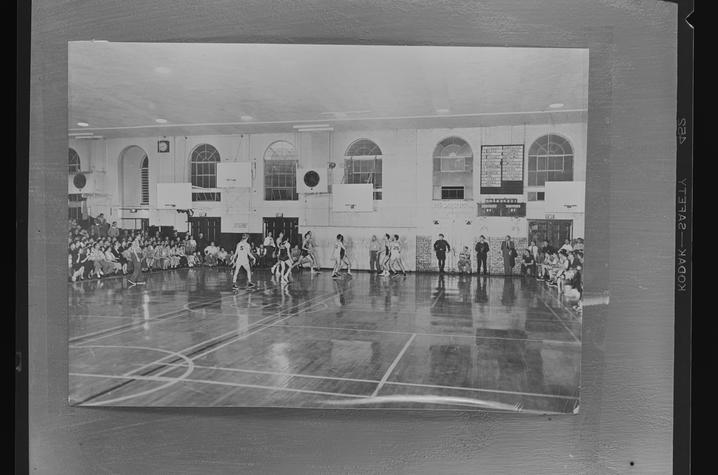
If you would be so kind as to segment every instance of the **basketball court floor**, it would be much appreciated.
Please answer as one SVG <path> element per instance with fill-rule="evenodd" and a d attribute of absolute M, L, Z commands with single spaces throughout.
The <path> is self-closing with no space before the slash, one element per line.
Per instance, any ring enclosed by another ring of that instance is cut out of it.
<path fill-rule="evenodd" d="M 581 320 L 553 289 L 533 279 L 423 274 L 386 278 L 363 272 L 334 281 L 327 270 L 315 276 L 307 272 L 294 274 L 292 283 L 282 288 L 265 269 L 255 272 L 256 289 L 243 289 L 244 276 L 240 274 L 240 291 L 232 292 L 230 270 L 198 268 L 145 274 L 147 284 L 129 287 L 124 277 L 69 284 L 70 404 L 87 405 L 138 406 L 252 406 L 271 407 L 446 409 L 516 411 L 532 413 L 569 413 L 577 410 L 580 379 Z"/>

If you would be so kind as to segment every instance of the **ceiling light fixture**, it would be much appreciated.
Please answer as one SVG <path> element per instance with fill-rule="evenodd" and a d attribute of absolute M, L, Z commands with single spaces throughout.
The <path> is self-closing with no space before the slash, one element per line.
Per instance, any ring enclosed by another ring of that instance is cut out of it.
<path fill-rule="evenodd" d="M 441 109 L 436 109 L 436 112 L 440 114 L 448 114 L 450 111 L 450 109 L 446 108 L 439 108 Z"/>
<path fill-rule="evenodd" d="M 78 122 L 77 125 L 81 127 L 88 127 L 89 125 L 89 123 L 83 122 Z"/>
<path fill-rule="evenodd" d="M 67 134 L 71 137 L 84 136 L 92 135 L 95 133 L 91 132 L 71 132 Z"/>
<path fill-rule="evenodd" d="M 164 124 L 168 122 L 166 119 L 158 118 L 154 120 L 156 121 L 155 122 L 160 124 Z"/>
<path fill-rule="evenodd" d="M 309 128 L 297 129 L 298 132 L 307 132 L 326 131 L 332 131 L 335 129 L 332 127 L 316 127 L 314 128 Z"/>
<path fill-rule="evenodd" d="M 251 121 L 255 119 L 252 116 L 248 115 L 243 115 L 240 117 L 242 121 Z"/>
<path fill-rule="evenodd" d="M 330 127 L 330 124 L 307 124 L 303 125 L 297 125 L 293 126 L 294 129 L 298 129 L 317 128 Z"/>
<path fill-rule="evenodd" d="M 556 109 L 565 107 L 563 103 L 554 103 L 549 105 L 549 108 Z"/>

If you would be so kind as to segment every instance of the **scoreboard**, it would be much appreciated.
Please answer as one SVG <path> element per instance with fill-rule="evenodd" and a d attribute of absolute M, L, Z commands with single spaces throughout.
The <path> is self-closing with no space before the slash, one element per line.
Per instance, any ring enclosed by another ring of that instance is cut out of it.
<path fill-rule="evenodd" d="M 481 147 L 480 176 L 480 194 L 523 194 L 524 174 L 524 144 L 514 145 L 490 145 Z"/>
<path fill-rule="evenodd" d="M 478 208 L 477 213 L 478 217 L 526 217 L 526 203 L 520 203 L 514 199 L 494 199 L 481 203 L 477 203 Z"/>

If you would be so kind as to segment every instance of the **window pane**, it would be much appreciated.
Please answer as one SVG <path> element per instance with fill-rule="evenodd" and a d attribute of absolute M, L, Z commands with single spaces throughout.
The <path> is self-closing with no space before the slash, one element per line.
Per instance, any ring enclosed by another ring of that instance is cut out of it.
<path fill-rule="evenodd" d="M 536 185 L 539 186 L 544 186 L 546 181 L 547 181 L 547 172 L 543 171 L 539 172 L 537 172 L 537 181 Z"/>
<path fill-rule="evenodd" d="M 536 170 L 537 164 L 537 160 L 536 156 L 530 156 L 529 159 L 529 171 Z"/>
<path fill-rule="evenodd" d="M 537 186 L 537 180 L 536 176 L 538 174 L 534 171 L 529 171 L 528 174 L 528 186 Z"/>
<path fill-rule="evenodd" d="M 546 170 L 547 164 L 547 157 L 543 156 L 537 158 L 537 170 Z"/>
<path fill-rule="evenodd" d="M 563 168 L 563 157 L 551 157 L 549 158 L 549 162 L 548 169 L 551 170 L 562 170 Z"/>

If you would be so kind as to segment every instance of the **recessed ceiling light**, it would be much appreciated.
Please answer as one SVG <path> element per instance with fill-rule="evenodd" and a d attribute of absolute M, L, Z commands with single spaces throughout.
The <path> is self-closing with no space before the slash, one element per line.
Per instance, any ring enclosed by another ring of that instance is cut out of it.
<path fill-rule="evenodd" d="M 163 74 L 167 74 L 171 72 L 171 69 L 167 67 L 161 66 L 159 66 L 154 68 L 154 71 L 157 73 Z"/>
<path fill-rule="evenodd" d="M 168 122 L 166 119 L 158 118 L 154 120 L 156 121 L 155 122 L 160 124 L 164 124 Z"/>
<path fill-rule="evenodd" d="M 549 105 L 549 108 L 555 109 L 564 107 L 564 104 L 562 103 L 554 103 Z"/>
<path fill-rule="evenodd" d="M 447 108 L 439 108 L 441 109 L 436 109 L 436 112 L 440 114 L 446 114 L 450 112 L 451 111 Z"/>
<path fill-rule="evenodd" d="M 88 127 L 89 125 L 88 123 L 84 122 L 78 122 L 77 125 L 83 127 Z"/>
<path fill-rule="evenodd" d="M 254 119 L 252 116 L 248 115 L 242 115 L 241 118 L 242 121 L 250 121 Z"/>

